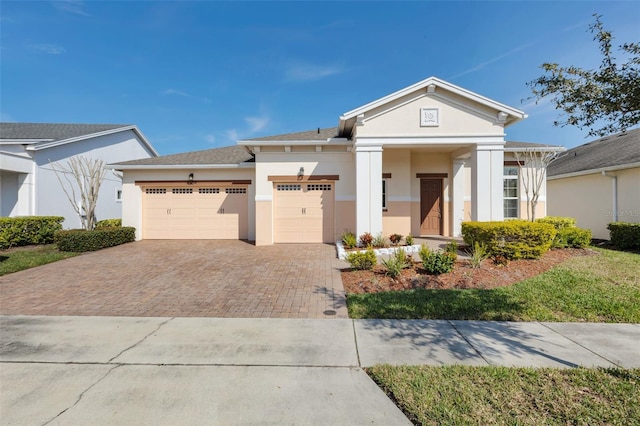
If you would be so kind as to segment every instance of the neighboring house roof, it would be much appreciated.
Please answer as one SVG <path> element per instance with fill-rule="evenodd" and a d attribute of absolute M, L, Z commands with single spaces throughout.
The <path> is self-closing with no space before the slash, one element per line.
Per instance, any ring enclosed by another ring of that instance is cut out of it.
<path fill-rule="evenodd" d="M 640 167 L 640 128 L 625 132 L 607 136 L 570 149 L 564 154 L 548 166 L 548 177 L 572 174 L 584 174 L 590 172 L 611 169 L 618 169 L 630 166 Z"/>
<path fill-rule="evenodd" d="M 254 162 L 254 156 L 243 146 L 234 145 L 225 147 L 162 156 L 150 158 L 128 161 L 115 164 L 110 164 L 109 168 L 120 170 L 125 169 L 158 168 L 169 166 L 173 168 L 198 166 L 201 167 L 223 166 L 227 167 L 232 166 L 247 165 Z"/>
<path fill-rule="evenodd" d="M 495 101 L 468 90 L 432 76 L 426 79 L 407 87 L 343 114 L 339 120 L 339 134 L 349 134 L 356 117 L 369 111 L 376 108 L 417 91 L 426 89 L 428 93 L 437 93 L 437 89 L 441 88 L 445 90 L 498 111 L 500 115 L 505 127 L 527 117 L 527 114 L 520 110 Z"/>
<path fill-rule="evenodd" d="M 134 131 L 153 155 L 158 156 L 157 152 L 146 139 L 140 130 L 135 125 L 127 124 L 81 124 L 59 123 L 24 123 L 2 122 L 0 125 L 0 142 L 11 143 L 20 143 L 30 145 L 27 149 L 36 151 L 55 146 L 128 130 Z"/>

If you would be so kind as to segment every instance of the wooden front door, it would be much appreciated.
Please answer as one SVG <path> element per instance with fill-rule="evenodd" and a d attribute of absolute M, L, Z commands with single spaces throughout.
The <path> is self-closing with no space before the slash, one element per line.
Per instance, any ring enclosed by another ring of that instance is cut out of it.
<path fill-rule="evenodd" d="M 442 179 L 421 179 L 420 189 L 421 211 L 421 220 L 420 235 L 442 235 Z"/>

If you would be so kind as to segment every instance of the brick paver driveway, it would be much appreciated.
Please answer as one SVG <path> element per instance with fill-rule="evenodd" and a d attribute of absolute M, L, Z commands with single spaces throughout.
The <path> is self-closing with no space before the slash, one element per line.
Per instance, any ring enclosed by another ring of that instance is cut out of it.
<path fill-rule="evenodd" d="M 345 264 L 336 259 L 335 247 L 321 244 L 305 245 L 280 245 L 257 247 L 242 241 L 212 241 L 208 240 L 158 241 L 146 240 L 102 250 L 0 277 L 0 314 L 33 315 L 154 316 L 337 318 L 347 318 L 344 291 L 339 271 Z"/>

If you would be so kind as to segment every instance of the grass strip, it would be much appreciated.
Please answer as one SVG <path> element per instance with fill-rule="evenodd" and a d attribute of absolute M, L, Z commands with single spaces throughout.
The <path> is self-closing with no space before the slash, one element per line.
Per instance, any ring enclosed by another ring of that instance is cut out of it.
<path fill-rule="evenodd" d="M 10 250 L 0 251 L 0 276 L 53 262 L 78 255 L 78 253 L 60 252 L 54 244 L 49 245 L 35 246 L 31 248 L 23 248 Z"/>
<path fill-rule="evenodd" d="M 424 425 L 490 425 L 593 425 L 597 424 L 618 425 L 640 425 L 640 369 L 570 369 L 449 366 L 445 367 L 380 365 L 367 369 L 368 373 L 415 424 Z"/>

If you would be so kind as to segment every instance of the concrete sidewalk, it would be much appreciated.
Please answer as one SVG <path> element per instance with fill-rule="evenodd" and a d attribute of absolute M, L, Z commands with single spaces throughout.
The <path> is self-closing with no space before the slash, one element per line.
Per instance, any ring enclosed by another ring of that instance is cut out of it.
<path fill-rule="evenodd" d="M 0 324 L 0 424 L 308 424 L 411 424 L 361 368 L 379 363 L 443 365 L 447 364 L 570 367 L 579 366 L 640 367 L 640 324 L 514 323 L 468 321 L 255 319 L 1 316 Z"/>

